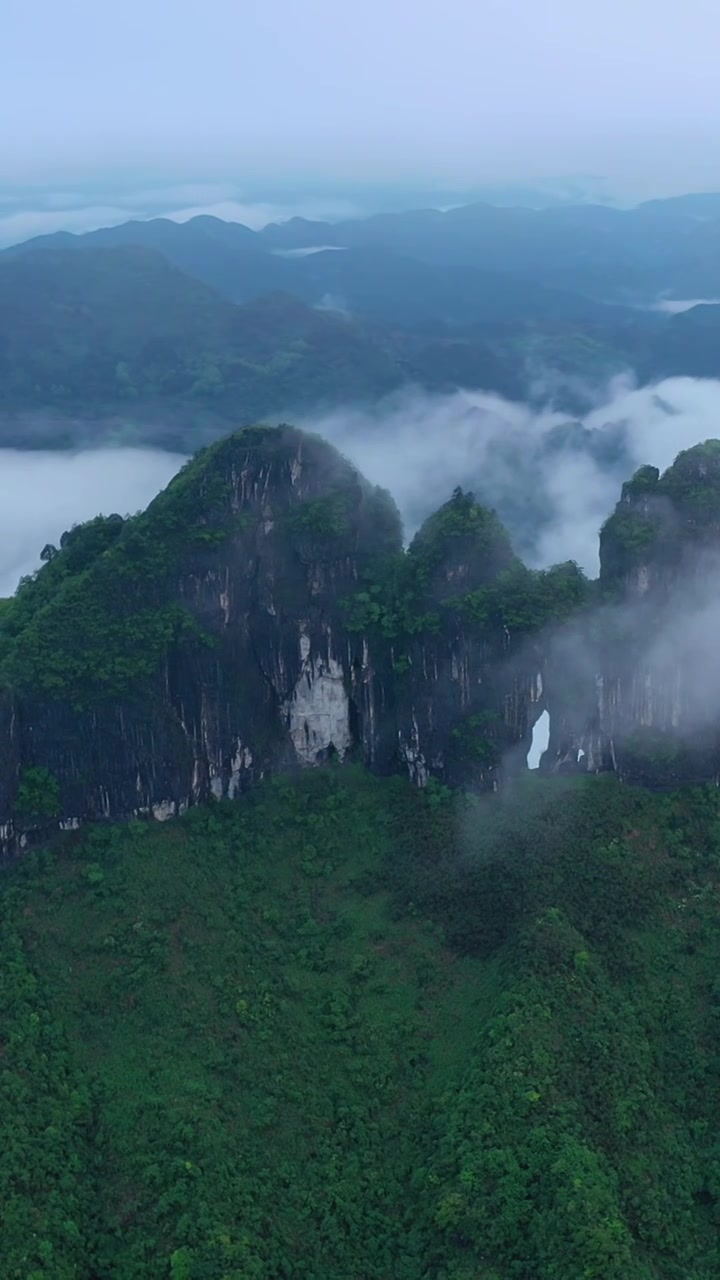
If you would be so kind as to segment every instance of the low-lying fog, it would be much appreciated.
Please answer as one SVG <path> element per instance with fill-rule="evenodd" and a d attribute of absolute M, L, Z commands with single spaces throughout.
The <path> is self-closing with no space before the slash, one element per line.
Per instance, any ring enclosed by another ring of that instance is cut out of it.
<path fill-rule="evenodd" d="M 98 514 L 130 514 L 145 507 L 185 461 L 181 456 L 154 450 L 109 448 L 78 453 L 0 450 L 0 597 L 12 595 L 21 576 L 34 571 L 40 563 L 39 554 L 46 543 L 57 544 L 63 531 Z"/>
<path fill-rule="evenodd" d="M 442 397 L 407 391 L 369 409 L 353 408 L 296 422 L 327 437 L 373 482 L 389 489 L 398 503 L 409 539 L 422 520 L 448 498 L 457 485 L 474 491 L 479 500 L 496 507 L 526 563 L 541 566 L 572 558 L 593 576 L 597 571 L 598 529 L 618 500 L 622 482 L 643 462 L 666 468 L 681 449 L 720 434 L 720 382 L 677 378 L 639 389 L 628 380 L 613 383 L 581 423 L 569 424 L 566 416 L 550 410 L 540 411 L 486 393 L 461 391 Z M 64 530 L 99 513 L 129 514 L 143 508 L 183 464 L 183 456 L 153 449 L 108 447 L 72 453 L 0 450 L 0 595 L 12 594 L 20 576 L 37 568 L 43 545 L 58 542 Z"/>
<path fill-rule="evenodd" d="M 685 300 L 664 298 L 658 301 L 649 309 L 657 311 L 665 314 L 674 315 L 680 314 L 699 306 L 717 305 L 720 303 L 720 299 L 716 298 L 707 298 L 685 299 Z"/>

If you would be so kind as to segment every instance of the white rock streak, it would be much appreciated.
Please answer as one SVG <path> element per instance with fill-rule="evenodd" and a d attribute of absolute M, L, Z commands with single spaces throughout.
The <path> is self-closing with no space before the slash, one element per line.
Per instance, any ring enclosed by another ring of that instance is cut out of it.
<path fill-rule="evenodd" d="M 341 663 L 330 655 L 326 658 L 311 655 L 311 640 L 302 630 L 299 639 L 301 666 L 300 674 L 292 694 L 285 708 L 291 739 L 298 758 L 304 764 L 316 764 L 320 754 L 333 747 L 341 760 L 351 745 L 349 702 Z"/>

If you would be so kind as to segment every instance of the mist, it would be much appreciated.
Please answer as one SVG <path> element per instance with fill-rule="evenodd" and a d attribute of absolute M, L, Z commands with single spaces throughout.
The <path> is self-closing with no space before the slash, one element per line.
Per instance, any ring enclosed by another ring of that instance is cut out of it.
<path fill-rule="evenodd" d="M 40 566 L 40 551 L 46 543 L 57 544 L 62 533 L 76 524 L 100 514 L 131 514 L 145 507 L 186 461 L 182 456 L 156 450 L 107 448 L 78 453 L 0 450 L 0 598 L 12 595 L 21 576 L 32 572 Z"/>
<path fill-rule="evenodd" d="M 720 433 L 720 381 L 672 377 L 652 386 L 636 387 L 630 377 L 612 382 L 598 395 L 595 407 L 579 420 L 551 409 L 538 410 L 485 392 L 459 391 L 449 395 L 430 395 L 416 391 L 398 394 L 369 409 L 348 409 L 299 423 L 331 440 L 371 481 L 389 489 L 399 505 L 408 541 L 427 516 L 449 498 L 456 485 L 474 492 L 478 500 L 494 507 L 505 523 L 518 553 L 535 568 L 572 558 L 592 577 L 598 573 L 598 531 L 619 500 L 621 485 L 641 465 L 649 462 L 662 470 L 671 464 L 679 451 Z"/>
<path fill-rule="evenodd" d="M 192 185 L 230 186 L 223 173 L 301 183 L 331 172 L 336 182 L 387 181 L 459 186 L 546 182 L 551 175 L 593 174 L 613 187 L 642 194 L 717 187 L 720 120 L 717 97 L 714 14 L 709 2 L 659 8 L 649 0 L 584 7 L 564 0 L 528 5 L 520 0 L 488 5 L 457 4 L 446 12 L 426 0 L 347 7 L 339 24 L 336 6 L 325 0 L 301 6 L 281 2 L 270 9 L 217 0 L 210 3 L 126 0 L 120 22 L 89 0 L 60 6 L 44 0 L 25 6 L 16 1 L 4 7 L 1 106 L 13 125 L 3 142 L 4 181 L 65 183 L 95 174 L 193 174 Z"/>
<path fill-rule="evenodd" d="M 408 542 L 423 520 L 444 502 L 458 484 L 498 511 L 527 564 L 538 568 L 572 558 L 594 577 L 598 570 L 598 530 L 617 504 L 622 483 L 644 462 L 666 469 L 681 450 L 720 433 L 720 381 L 675 378 L 637 389 L 629 379 L 614 382 L 597 395 L 596 407 L 579 420 L 551 409 L 541 410 L 485 392 L 459 391 L 447 396 L 405 391 L 368 408 L 351 407 L 322 416 L 285 418 L 332 441 L 371 481 L 389 490 L 399 506 Z M 38 568 L 40 551 L 47 541 L 57 543 L 64 530 L 97 514 L 132 513 L 144 507 L 186 461 L 182 455 L 154 449 L 107 447 L 75 452 L 0 450 L 0 595 L 12 594 L 20 576 Z"/>

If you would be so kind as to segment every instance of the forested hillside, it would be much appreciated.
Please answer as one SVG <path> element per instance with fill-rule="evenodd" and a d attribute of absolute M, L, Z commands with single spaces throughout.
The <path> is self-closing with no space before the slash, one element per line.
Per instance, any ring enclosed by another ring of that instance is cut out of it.
<path fill-rule="evenodd" d="M 462 209 L 389 215 L 330 226 L 293 220 L 260 233 L 204 215 L 179 224 L 168 219 L 128 223 L 80 235 L 60 233 L 13 247 L 0 254 L 0 443 L 16 446 L 86 444 L 88 420 L 114 419 L 113 435 L 190 452 L 222 432 L 224 425 L 373 403 L 400 386 L 445 392 L 475 387 L 581 414 L 593 405 L 613 375 L 634 373 L 641 383 L 676 375 L 718 376 L 715 306 L 692 307 L 692 298 L 715 297 L 712 270 L 702 282 L 699 265 L 687 267 L 687 316 L 662 314 L 663 298 L 677 296 L 688 253 L 705 263 L 715 215 L 699 224 L 692 210 L 518 210 L 473 206 Z"/>
<path fill-rule="evenodd" d="M 350 768 L 332 768 L 267 784 L 242 802 L 215 804 L 171 823 L 97 827 L 68 835 L 7 871 L 2 892 L 2 1151 L 2 1275 L 9 1280 L 327 1280 L 510 1280 L 714 1280 L 719 1268 L 720 1154 L 717 1143 L 720 806 L 714 788 L 658 797 L 605 780 L 531 779 L 505 796 L 469 800 L 432 785 L 424 792 Z"/>
<path fill-rule="evenodd" d="M 132 418 L 154 409 L 154 421 L 149 424 L 145 439 L 152 444 L 154 431 L 162 436 L 162 421 L 198 418 L 199 425 L 189 432 L 187 444 L 196 448 L 211 417 L 248 421 L 295 406 L 314 406 L 375 397 L 394 389 L 406 376 L 380 343 L 347 319 L 304 305 L 299 299 L 278 294 L 238 307 L 200 281 L 184 274 L 155 251 L 135 246 L 117 248 L 27 253 L 17 257 L 0 257 L 0 410 L 8 414 L 51 409 L 84 418 L 110 412 Z M 53 442 L 52 424 L 48 424 L 48 444 Z"/>

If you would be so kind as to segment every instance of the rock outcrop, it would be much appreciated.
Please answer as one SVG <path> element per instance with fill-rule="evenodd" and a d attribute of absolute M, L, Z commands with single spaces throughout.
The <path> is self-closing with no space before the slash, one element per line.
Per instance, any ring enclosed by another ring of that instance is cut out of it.
<path fill-rule="evenodd" d="M 510 627 L 502 604 L 509 602 L 514 589 L 528 590 L 535 580 L 515 557 L 506 534 L 494 514 L 477 505 L 471 496 L 457 490 L 452 499 L 424 524 L 409 549 L 406 565 L 422 626 L 408 629 L 402 672 L 396 683 L 398 752 L 412 779 L 422 786 L 431 775 L 452 783 L 468 783 L 493 788 L 502 776 L 524 767 L 532 728 L 542 710 L 544 657 L 533 641 L 539 627 L 519 617 Z"/>
<path fill-rule="evenodd" d="M 717 639 L 720 616 L 720 442 L 710 441 L 683 452 L 661 477 L 656 468 L 643 466 L 623 488 L 621 499 L 600 534 L 601 569 L 595 608 L 558 637 L 556 654 L 549 658 L 552 736 L 544 766 L 551 768 L 579 767 L 593 771 L 612 770 L 628 780 L 656 787 L 688 783 L 720 781 L 720 668 Z"/>
<path fill-rule="evenodd" d="M 590 585 L 572 563 L 533 573 L 517 559 L 497 518 L 460 490 L 429 520 L 404 552 L 399 516 L 390 495 L 370 485 L 328 443 L 289 427 L 246 429 L 198 454 L 139 518 L 99 518 L 64 534 L 59 550 L 45 548 L 43 568 L 5 606 L 0 621 L 0 849 L 7 854 L 57 827 L 71 828 L 89 820 L 145 815 L 162 820 L 210 798 L 232 798 L 272 771 L 353 758 L 382 773 L 401 770 L 422 787 L 430 778 L 492 790 L 525 765 L 532 729 L 543 710 L 550 711 L 551 739 L 542 766 L 550 770 L 616 771 L 623 778 L 655 785 L 720 780 L 720 668 L 716 656 L 720 591 L 720 442 L 686 451 L 664 475 L 644 467 L 624 487 L 619 505 L 602 530 L 600 582 Z"/>
<path fill-rule="evenodd" d="M 398 514 L 390 496 L 371 486 L 324 441 L 290 428 L 248 428 L 199 454 L 139 518 L 94 521 L 67 534 L 59 551 L 46 548 L 47 565 L 9 603 L 0 637 L 5 688 L 0 701 L 0 821 L 5 851 L 55 825 L 75 826 L 88 820 L 148 814 L 162 820 L 212 796 L 231 798 L 273 770 L 352 757 L 383 773 L 402 767 L 421 784 L 431 775 L 494 786 L 516 748 L 522 761 L 542 698 L 541 658 L 519 646 L 497 617 L 479 621 L 458 605 L 516 563 L 500 525 L 460 493 L 405 555 Z M 393 626 L 363 609 L 383 576 L 399 582 L 404 603 L 382 601 L 397 614 Z M 465 733 L 476 753 L 460 751 Z"/>

